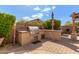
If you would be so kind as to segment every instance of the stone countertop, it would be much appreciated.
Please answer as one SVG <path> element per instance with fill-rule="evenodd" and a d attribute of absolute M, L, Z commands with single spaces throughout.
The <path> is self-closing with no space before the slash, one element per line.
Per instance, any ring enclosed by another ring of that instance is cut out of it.
<path fill-rule="evenodd" d="M 52 31 L 61 32 L 61 30 L 49 30 L 45 29 L 43 30 L 38 30 L 41 31 Z M 22 30 L 24 31 L 17 31 L 22 33 L 26 32 L 30 32 L 28 31 Z"/>
<path fill-rule="evenodd" d="M 19 32 L 23 32 L 21 33 L 25 32 L 29 32 L 27 31 L 17 31 Z"/>
<path fill-rule="evenodd" d="M 62 30 L 48 30 L 44 29 L 46 30 L 39 30 L 42 31 L 56 31 L 60 32 Z"/>

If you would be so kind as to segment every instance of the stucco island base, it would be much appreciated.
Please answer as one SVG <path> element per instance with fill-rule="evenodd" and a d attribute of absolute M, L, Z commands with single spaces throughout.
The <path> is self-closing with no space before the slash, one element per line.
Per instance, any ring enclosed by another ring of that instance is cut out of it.
<path fill-rule="evenodd" d="M 43 33 L 45 37 L 44 41 L 46 39 L 53 41 L 56 41 L 61 40 L 61 31 L 59 30 L 41 30 L 40 33 L 40 37 Z M 30 38 L 32 37 L 29 32 L 25 31 L 19 31 L 18 34 L 18 40 L 19 44 L 23 46 L 32 42 L 34 40 Z M 41 39 L 42 41 L 42 38 Z"/>
<path fill-rule="evenodd" d="M 61 30 L 45 30 L 45 38 L 48 39 L 49 39 L 53 41 L 61 40 Z"/>
<path fill-rule="evenodd" d="M 30 33 L 26 31 L 18 31 L 18 43 L 22 46 L 23 46 L 32 42 L 32 41 L 30 37 Z"/>
<path fill-rule="evenodd" d="M 74 35 L 72 32 L 71 37 L 72 40 L 77 40 L 77 34 L 75 33 Z"/>
<path fill-rule="evenodd" d="M 79 37 L 77 33 L 73 34 L 72 32 L 71 37 L 71 39 L 76 41 L 79 40 Z"/>

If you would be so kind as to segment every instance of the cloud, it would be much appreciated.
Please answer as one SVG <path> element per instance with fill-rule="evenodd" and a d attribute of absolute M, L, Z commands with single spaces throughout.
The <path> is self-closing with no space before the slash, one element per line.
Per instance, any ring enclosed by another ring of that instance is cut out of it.
<path fill-rule="evenodd" d="M 50 8 L 44 8 L 43 11 L 44 12 L 50 11 L 52 9 Z"/>
<path fill-rule="evenodd" d="M 52 6 L 53 11 L 56 7 L 57 6 Z"/>
<path fill-rule="evenodd" d="M 32 15 L 33 20 L 34 19 L 41 18 L 43 17 L 43 13 L 40 13 Z"/>
<path fill-rule="evenodd" d="M 26 20 L 29 21 L 34 19 L 41 18 L 43 17 L 43 13 L 37 13 L 39 14 L 35 14 L 30 17 L 28 16 L 22 17 L 22 20 Z"/>
<path fill-rule="evenodd" d="M 38 13 L 39 18 L 42 18 L 43 14 L 44 13 Z"/>
<path fill-rule="evenodd" d="M 51 16 L 49 14 L 45 14 L 45 16 Z"/>
<path fill-rule="evenodd" d="M 25 5 L 26 7 L 30 7 L 32 5 Z"/>
<path fill-rule="evenodd" d="M 42 9 L 38 8 L 40 7 L 35 7 L 34 10 L 38 10 L 37 11 Z"/>
<path fill-rule="evenodd" d="M 32 18 L 35 19 L 39 18 L 38 15 L 32 15 Z"/>
<path fill-rule="evenodd" d="M 32 20 L 34 19 L 30 18 L 32 17 L 26 16 L 21 18 L 24 20 L 28 20 L 26 21 Z"/>

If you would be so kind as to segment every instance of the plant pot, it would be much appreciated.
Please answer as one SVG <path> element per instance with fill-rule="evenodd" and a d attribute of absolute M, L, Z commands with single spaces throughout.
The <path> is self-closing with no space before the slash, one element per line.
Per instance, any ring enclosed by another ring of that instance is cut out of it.
<path fill-rule="evenodd" d="M 4 39 L 5 38 L 0 38 L 0 47 L 2 43 Z"/>

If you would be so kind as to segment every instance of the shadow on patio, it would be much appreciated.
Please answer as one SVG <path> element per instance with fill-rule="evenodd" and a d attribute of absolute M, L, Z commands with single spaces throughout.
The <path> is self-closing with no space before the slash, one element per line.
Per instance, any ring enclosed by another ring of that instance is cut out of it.
<path fill-rule="evenodd" d="M 47 41 L 48 40 L 44 40 L 36 44 L 31 43 L 31 44 L 23 46 L 24 51 L 22 52 L 21 52 L 17 50 L 13 53 L 17 54 L 22 53 L 27 53 L 32 52 L 32 51 L 37 49 L 37 48 L 41 47 L 43 43 Z"/>
<path fill-rule="evenodd" d="M 61 37 L 63 38 L 59 41 L 53 41 L 46 39 L 48 40 L 44 39 L 43 38 L 42 42 L 36 44 L 32 44 L 26 45 L 22 47 L 23 46 L 16 45 L 14 46 L 10 45 L 3 49 L 0 49 L 0 53 L 2 53 L 6 54 L 4 53 L 8 54 L 6 53 L 12 54 L 10 53 L 17 54 L 25 54 L 23 53 L 27 54 L 35 50 L 36 50 L 38 54 L 38 51 L 47 51 L 49 54 L 49 52 L 54 53 L 66 53 L 62 51 L 68 51 L 68 49 L 69 47 L 70 50 L 69 51 L 74 50 L 73 51 L 79 53 L 78 49 L 79 51 L 79 41 L 74 41 L 66 37 Z M 64 48 L 62 50 L 59 48 Z M 74 52 L 71 52 L 71 54 L 72 53 Z M 65 48 L 66 46 L 67 48 Z M 47 45 L 48 45 L 48 46 L 47 47 Z M 57 45 L 57 46 L 56 47 L 56 45 Z M 62 47 L 63 46 L 65 47 Z M 41 47 L 41 48 L 40 49 L 40 47 Z M 66 50 L 63 50 L 64 49 Z M 70 52 L 69 52 L 69 53 L 70 53 Z"/>
<path fill-rule="evenodd" d="M 2 49 L 0 49 L 0 53 L 5 54 L 10 53 L 8 54 L 13 54 L 11 53 L 16 54 L 20 54 L 24 53 L 22 54 L 27 53 L 25 54 L 32 52 L 32 51 L 37 49 L 37 48 L 41 47 L 43 43 L 47 41 L 48 40 L 44 40 L 43 38 L 43 41 L 36 44 L 33 44 L 33 43 L 23 46 L 18 45 L 18 44 L 14 46 L 10 45 Z"/>
<path fill-rule="evenodd" d="M 61 37 L 61 40 L 59 41 L 52 41 L 58 44 L 62 45 L 71 49 L 74 50 L 74 51 L 79 53 L 79 41 L 75 41 L 70 39 L 66 37 Z"/>

